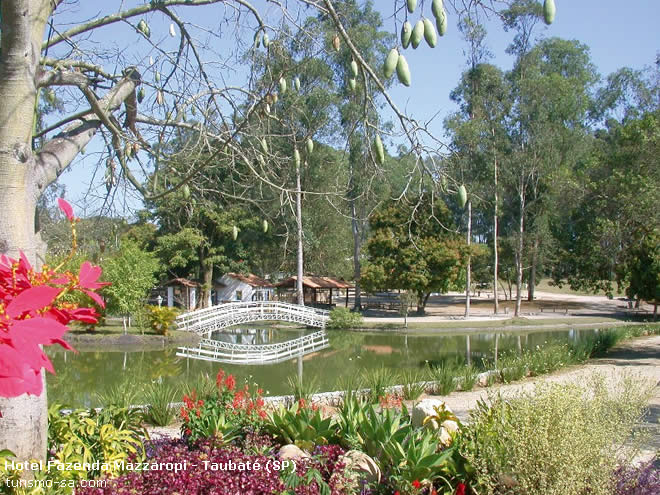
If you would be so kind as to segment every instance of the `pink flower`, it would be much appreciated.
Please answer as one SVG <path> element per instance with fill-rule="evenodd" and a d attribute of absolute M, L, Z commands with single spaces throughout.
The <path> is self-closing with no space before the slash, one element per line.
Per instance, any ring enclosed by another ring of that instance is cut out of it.
<path fill-rule="evenodd" d="M 62 198 L 58 198 L 58 205 L 61 210 L 66 216 L 69 221 L 71 221 L 75 220 L 73 210 L 71 206 L 67 201 Z"/>
<path fill-rule="evenodd" d="M 105 307 L 105 304 L 102 298 L 98 294 L 93 291 L 101 288 L 110 284 L 106 282 L 98 282 L 99 277 L 101 276 L 102 270 L 99 266 L 96 266 L 86 261 L 80 267 L 78 278 L 78 285 L 82 291 L 96 302 L 100 307 Z"/>

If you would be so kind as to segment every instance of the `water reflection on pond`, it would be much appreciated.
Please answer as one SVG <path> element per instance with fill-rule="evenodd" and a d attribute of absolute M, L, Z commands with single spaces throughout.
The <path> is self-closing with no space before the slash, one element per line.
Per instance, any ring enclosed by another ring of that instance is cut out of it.
<path fill-rule="evenodd" d="M 579 340 L 591 334 L 593 330 L 564 330 L 551 332 L 513 333 L 479 333 L 447 335 L 406 335 L 329 331 L 330 348 L 303 357 L 304 377 L 315 377 L 323 390 L 334 390 L 343 377 L 357 376 L 363 370 L 384 367 L 397 371 L 406 368 L 422 368 L 429 362 L 458 359 L 480 365 L 485 360 L 492 360 L 496 353 L 514 350 L 532 349 L 551 341 Z M 288 394 L 287 378 L 298 373 L 297 359 L 277 364 L 265 365 L 232 365 L 207 362 L 175 357 L 176 348 L 153 351 L 121 352 L 81 351 L 77 354 L 50 348 L 48 352 L 57 372 L 56 376 L 48 375 L 48 388 L 49 400 L 75 407 L 99 405 L 94 394 L 107 392 L 111 387 L 123 383 L 140 390 L 142 385 L 161 378 L 165 382 L 179 387 L 194 380 L 203 374 L 215 375 L 220 367 L 236 376 L 239 384 L 244 378 L 257 383 L 271 395 Z M 255 344 L 281 342 L 299 337 L 301 331 L 270 329 L 251 329 L 241 332 L 215 334 L 215 338 L 229 342 Z"/>

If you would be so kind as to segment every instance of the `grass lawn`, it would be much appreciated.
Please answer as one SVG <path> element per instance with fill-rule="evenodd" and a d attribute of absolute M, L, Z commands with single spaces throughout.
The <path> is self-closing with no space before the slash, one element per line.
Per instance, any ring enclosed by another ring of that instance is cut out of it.
<path fill-rule="evenodd" d="M 561 288 L 555 285 L 551 285 L 552 281 L 549 279 L 543 279 L 536 287 L 537 291 L 549 292 L 559 294 L 582 295 L 595 295 L 606 296 L 605 292 L 601 291 L 597 291 L 596 293 L 585 291 L 577 291 L 573 290 L 567 285 L 565 285 Z M 613 295 L 615 297 L 625 297 L 625 292 L 617 290 L 616 284 L 613 284 L 614 288 Z"/>
<path fill-rule="evenodd" d="M 114 335 L 118 336 L 124 334 L 124 329 L 121 320 L 107 319 L 104 325 L 97 326 L 95 330 L 89 332 L 86 326 L 75 324 L 69 325 L 70 329 L 69 333 L 76 335 L 105 335 L 103 336 Z M 134 324 L 130 327 L 127 327 L 126 333 L 130 335 L 150 335 L 155 336 L 159 334 L 149 327 L 141 327 Z M 171 329 L 168 335 L 174 337 L 178 335 L 185 336 L 191 333 Z"/>

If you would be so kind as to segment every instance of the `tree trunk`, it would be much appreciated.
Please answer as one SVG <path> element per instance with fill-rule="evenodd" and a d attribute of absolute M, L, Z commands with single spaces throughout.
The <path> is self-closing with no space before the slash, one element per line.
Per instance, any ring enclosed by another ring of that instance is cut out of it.
<path fill-rule="evenodd" d="M 2 98 L 0 105 L 0 213 L 0 252 L 16 258 L 21 250 L 38 268 L 40 264 L 37 256 L 38 238 L 34 231 L 36 202 L 46 184 L 36 182 L 35 159 L 32 150 L 32 138 L 34 111 L 37 94 L 36 76 L 45 24 L 51 12 L 51 1 L 33 1 L 29 2 L 5 1 L 0 3 L 1 24 L 0 67 L 0 94 Z M 9 449 L 15 454 L 18 460 L 45 459 L 47 430 L 47 398 L 44 372 L 42 370 L 43 393 L 37 397 L 25 394 L 12 399 L 0 398 L 0 450 Z"/>
<path fill-rule="evenodd" d="M 361 310 L 361 289 L 360 285 L 361 267 L 360 259 L 361 239 L 361 235 L 358 222 L 355 201 L 355 199 L 351 199 L 350 204 L 353 241 L 353 258 L 354 272 L 355 288 L 354 309 L 357 311 Z"/>
<path fill-rule="evenodd" d="M 493 238 L 494 252 L 493 275 L 493 285 L 494 307 L 494 313 L 498 314 L 499 309 L 498 292 L 498 166 L 497 157 L 495 157 L 494 162 L 494 219 Z"/>
<path fill-rule="evenodd" d="M 213 264 L 209 262 L 204 254 L 203 249 L 200 249 L 200 265 L 202 273 L 202 282 L 199 299 L 197 306 L 200 308 L 205 308 L 211 306 L 211 292 L 213 284 Z"/>
<path fill-rule="evenodd" d="M 470 314 L 470 302 L 471 294 L 470 296 L 471 280 L 471 257 L 468 253 L 468 256 L 466 270 L 466 290 L 465 307 L 464 318 L 469 320 Z M 467 204 L 468 208 L 468 214 L 467 237 L 467 243 L 468 249 L 470 249 L 471 243 L 471 236 L 472 214 L 471 200 L 469 200 Z"/>
<path fill-rule="evenodd" d="M 303 278 L 304 274 L 303 267 L 303 233 L 302 210 L 301 174 L 300 167 L 296 166 L 296 214 L 297 236 L 297 279 L 296 284 L 297 304 L 304 305 L 304 299 Z"/>
<path fill-rule="evenodd" d="M 102 118 L 91 112 L 80 118 L 44 145 L 36 155 L 31 149 L 38 84 L 50 84 L 42 79 L 44 72 L 39 64 L 45 27 L 55 5 L 59 3 L 51 0 L 0 1 L 0 30 L 2 34 L 0 49 L 0 167 L 0 252 L 15 257 L 22 251 L 38 270 L 42 264 L 39 253 L 43 246 L 35 229 L 35 209 L 37 201 L 45 189 L 66 168 L 102 125 Z M 24 395 L 10 399 L 0 398 L 0 449 L 9 449 L 16 455 L 18 462 L 31 459 L 44 460 L 46 455 L 47 415 L 47 403 L 44 383 L 44 392 L 38 397 Z M 99 103 L 99 109 L 115 110 L 129 94 L 133 94 L 139 80 L 132 74 L 117 83 Z"/>
<path fill-rule="evenodd" d="M 536 235 L 534 240 L 532 254 L 532 261 L 530 269 L 529 281 L 528 286 L 528 301 L 533 303 L 536 281 L 536 274 L 538 255 L 539 242 L 538 235 Z"/>
<path fill-rule="evenodd" d="M 516 251 L 516 289 L 517 291 L 514 316 L 519 316 L 521 307 L 522 289 L 523 261 L 523 257 L 524 241 L 523 237 L 524 233 L 524 214 L 525 202 L 524 185 L 521 177 L 519 194 L 520 200 L 520 212 L 518 245 Z"/>

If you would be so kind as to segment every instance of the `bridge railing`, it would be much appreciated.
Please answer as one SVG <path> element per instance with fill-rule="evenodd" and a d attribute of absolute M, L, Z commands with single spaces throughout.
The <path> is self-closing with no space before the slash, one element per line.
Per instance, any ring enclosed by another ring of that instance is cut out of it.
<path fill-rule="evenodd" d="M 284 315 L 289 315 L 299 320 L 312 319 L 320 322 L 329 319 L 329 311 L 277 301 L 255 301 L 253 302 L 245 302 L 227 303 L 193 311 L 179 315 L 176 319 L 179 329 L 191 331 L 211 326 L 221 320 L 232 320 L 243 313 L 249 313 L 259 316 L 259 319 L 265 320 L 272 315 L 276 320 L 285 319 Z"/>

